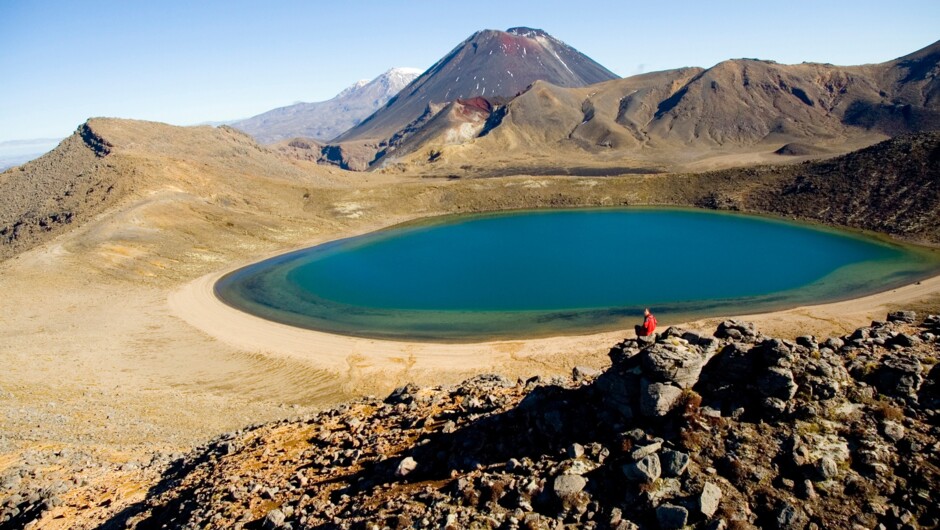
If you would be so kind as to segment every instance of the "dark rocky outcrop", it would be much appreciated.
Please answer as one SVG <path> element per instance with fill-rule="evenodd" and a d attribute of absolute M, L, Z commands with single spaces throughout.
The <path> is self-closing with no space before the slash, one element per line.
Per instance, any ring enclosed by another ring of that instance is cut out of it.
<path fill-rule="evenodd" d="M 286 420 L 225 435 L 172 464 L 144 501 L 115 517 L 105 528 L 207 527 L 212 528 L 685 528 L 931 528 L 940 524 L 940 510 L 932 498 L 940 481 L 940 413 L 937 389 L 938 317 L 910 324 L 907 313 L 839 337 L 792 342 L 765 337 L 745 322 L 724 322 L 713 337 L 671 328 L 651 341 L 625 340 L 610 349 L 611 367 L 599 374 L 580 373 L 577 379 L 510 381 L 498 376 L 480 376 L 450 388 L 401 387 L 384 400 L 364 398 L 304 419 Z M 680 392 L 671 405 L 648 415 L 644 402 L 655 384 Z M 5 525 L 17 524 L 33 505 L 20 496 L 0 510 Z M 913 347 L 891 340 L 903 334 L 920 339 Z"/>
<path fill-rule="evenodd" d="M 768 167 L 743 170 L 730 170 L 699 176 L 714 186 L 725 181 L 738 183 L 738 193 L 709 191 L 713 196 L 710 202 L 695 201 L 699 206 L 742 211 L 760 212 L 885 233 L 910 241 L 934 244 L 940 243 L 940 133 L 933 132 L 897 137 L 858 151 L 828 160 L 785 167 Z M 753 184 L 743 185 L 748 179 Z"/>

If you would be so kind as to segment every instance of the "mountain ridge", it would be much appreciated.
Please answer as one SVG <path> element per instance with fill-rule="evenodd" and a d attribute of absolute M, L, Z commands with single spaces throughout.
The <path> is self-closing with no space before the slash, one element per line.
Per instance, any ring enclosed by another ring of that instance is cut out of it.
<path fill-rule="evenodd" d="M 762 162 L 772 162 L 772 153 L 788 143 L 811 141 L 829 153 L 847 152 L 901 133 L 940 130 L 940 41 L 901 58 L 879 64 L 844 67 L 818 63 L 787 65 L 751 59 L 725 60 L 708 69 L 693 67 L 650 73 L 578 88 L 557 87 L 541 81 L 499 108 L 504 115 L 485 137 L 473 137 L 459 144 L 432 138 L 406 152 L 401 150 L 374 166 L 434 174 L 461 171 L 472 174 L 480 159 L 505 165 L 517 165 L 524 158 L 556 159 L 560 168 L 573 159 L 599 165 L 629 160 L 640 166 L 657 166 L 674 170 L 678 162 L 702 160 L 721 152 L 759 155 Z M 440 153 L 430 162 L 429 152 Z"/>

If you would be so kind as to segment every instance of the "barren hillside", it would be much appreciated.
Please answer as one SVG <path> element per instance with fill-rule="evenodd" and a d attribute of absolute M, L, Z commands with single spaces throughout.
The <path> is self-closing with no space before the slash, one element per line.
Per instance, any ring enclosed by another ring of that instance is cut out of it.
<path fill-rule="evenodd" d="M 175 127 L 158 123 L 108 119 L 91 119 L 55 149 L 41 158 L 0 174 L 0 260 L 12 256 L 92 219 L 108 209 L 134 202 L 153 200 L 160 194 L 177 193 L 199 198 L 199 208 L 249 207 L 261 210 L 303 213 L 303 200 L 288 201 L 279 193 L 282 187 L 323 187 L 339 181 L 334 175 L 339 171 L 309 163 L 289 160 L 258 144 L 246 134 L 227 127 Z M 277 182 L 279 186 L 265 186 L 268 181 Z M 151 236 L 136 235 L 145 239 Z"/>
<path fill-rule="evenodd" d="M 439 131 L 377 160 L 378 167 L 434 175 L 464 172 L 488 177 L 500 165 L 519 166 L 526 158 L 543 167 L 594 167 L 657 168 L 669 171 L 695 170 L 761 163 L 786 163 L 795 154 L 805 159 L 851 151 L 897 134 L 940 130 L 940 100 L 936 80 L 940 65 L 940 42 L 912 54 L 883 64 L 844 67 L 824 64 L 783 65 L 768 61 L 741 59 L 724 61 L 708 69 L 690 68 L 652 73 L 575 88 L 537 82 L 506 105 L 495 105 L 487 129 L 457 143 L 451 130 Z M 811 148 L 783 151 L 789 158 L 776 152 L 791 144 L 808 144 Z"/>

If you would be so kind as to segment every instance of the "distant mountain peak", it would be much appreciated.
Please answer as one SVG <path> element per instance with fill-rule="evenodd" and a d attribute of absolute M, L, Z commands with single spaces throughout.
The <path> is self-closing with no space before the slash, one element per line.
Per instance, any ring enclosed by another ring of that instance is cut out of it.
<path fill-rule="evenodd" d="M 405 90 L 361 124 L 337 138 L 337 142 L 356 141 L 376 145 L 386 141 L 423 115 L 432 104 L 441 108 L 448 103 L 480 97 L 498 101 L 505 101 L 524 91 L 535 81 L 542 80 L 562 87 L 578 87 L 619 78 L 618 76 L 572 47 L 541 30 L 525 27 L 514 27 L 507 31 L 483 30 L 474 33 L 422 74 Z"/>
<path fill-rule="evenodd" d="M 233 123 L 232 126 L 253 136 L 261 143 L 272 143 L 298 137 L 310 138 L 322 141 L 330 140 L 359 123 L 379 108 L 417 77 L 422 72 L 418 69 L 406 67 L 396 67 L 388 70 L 372 80 L 363 79 L 346 88 L 333 98 L 324 102 L 306 103 L 302 102 L 272 110 L 245 120 Z"/>

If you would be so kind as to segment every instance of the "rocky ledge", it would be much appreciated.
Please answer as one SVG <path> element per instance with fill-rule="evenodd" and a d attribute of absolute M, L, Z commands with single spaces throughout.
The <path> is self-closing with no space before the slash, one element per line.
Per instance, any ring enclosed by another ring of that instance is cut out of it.
<path fill-rule="evenodd" d="M 309 417 L 256 426 L 223 436 L 171 463 L 143 501 L 127 508 L 106 523 L 105 528 L 296 528 L 352 529 L 443 528 L 609 529 L 660 528 L 934 528 L 940 526 L 940 363 L 940 318 L 934 316 L 918 321 L 912 312 L 898 312 L 846 336 L 822 339 L 805 335 L 794 342 L 765 337 L 749 323 L 724 321 L 710 337 L 670 327 L 657 337 L 625 340 L 610 350 L 611 366 L 604 372 L 576 368 L 571 378 L 507 380 L 498 376 L 478 376 L 455 387 L 419 388 L 407 385 L 383 399 L 364 398 Z M 30 513 L 30 507 L 8 500 L 0 508 L 0 524 L 23 523 L 9 514 Z"/>

